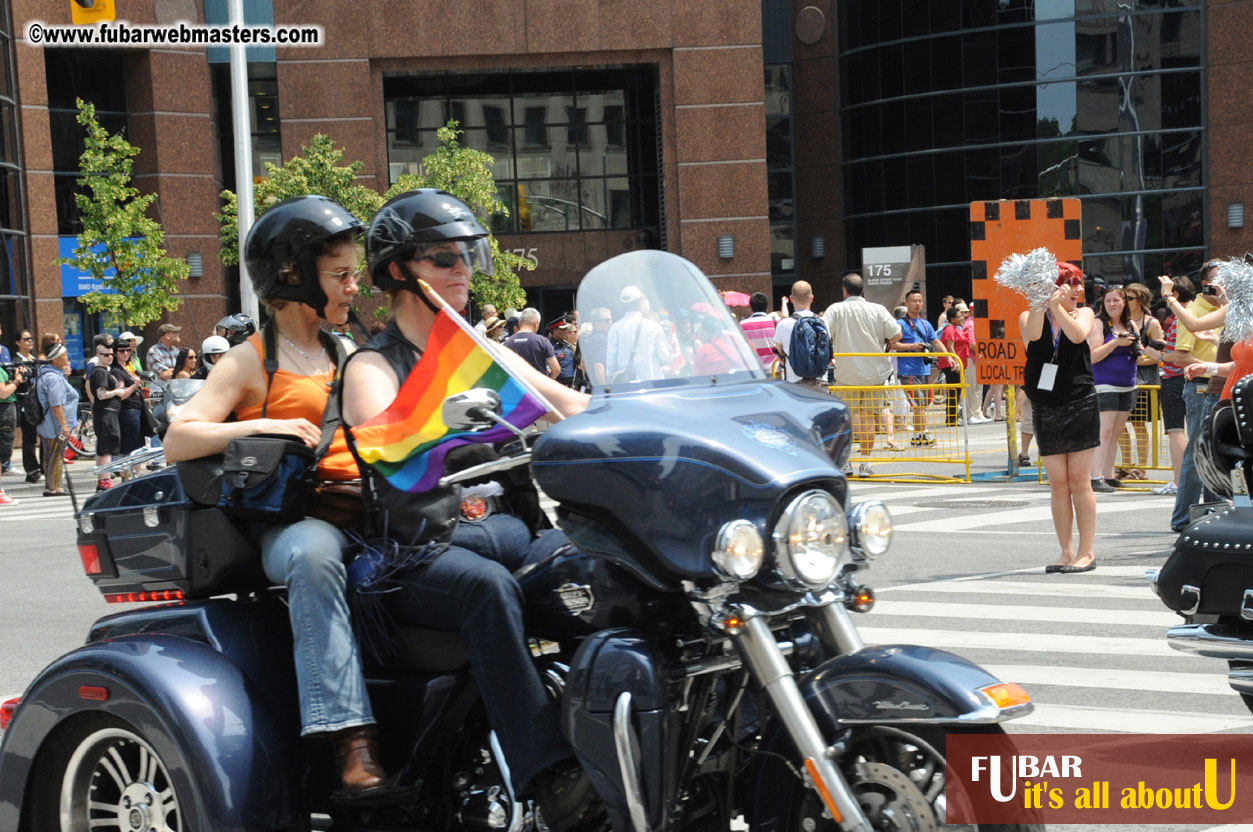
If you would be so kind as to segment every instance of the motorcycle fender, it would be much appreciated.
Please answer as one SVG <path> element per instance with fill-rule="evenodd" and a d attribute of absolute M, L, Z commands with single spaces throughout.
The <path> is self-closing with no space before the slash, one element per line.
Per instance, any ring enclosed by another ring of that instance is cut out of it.
<path fill-rule="evenodd" d="M 22 800 L 46 742 L 88 713 L 113 715 L 138 729 L 165 763 L 186 811 L 191 810 L 194 820 L 184 819 L 189 828 L 246 832 L 275 829 L 293 823 L 294 773 L 299 770 L 298 719 L 285 722 L 271 713 L 246 678 L 227 657 L 200 642 L 155 634 L 92 644 L 62 656 L 40 674 L 28 689 L 5 735 L 0 762 L 0 829 L 18 830 Z M 84 698 L 79 691 L 84 685 L 108 690 L 105 701 Z"/>
<path fill-rule="evenodd" d="M 979 689 L 999 683 L 998 679 L 974 663 L 946 651 L 915 645 L 887 645 L 870 647 L 828 660 L 799 680 L 800 689 L 823 728 L 829 730 L 860 724 L 918 723 L 966 725 L 997 723 L 1030 713 L 1033 707 L 1030 703 L 1004 709 L 999 708 Z"/>
<path fill-rule="evenodd" d="M 626 789 L 614 742 L 614 706 L 623 692 L 631 693 L 633 731 L 635 736 L 636 766 L 649 828 L 662 829 L 666 800 L 665 707 L 665 668 L 651 641 L 638 631 L 627 629 L 602 630 L 583 641 L 572 660 L 562 703 L 562 730 L 607 810 L 612 829 L 632 829 Z"/>

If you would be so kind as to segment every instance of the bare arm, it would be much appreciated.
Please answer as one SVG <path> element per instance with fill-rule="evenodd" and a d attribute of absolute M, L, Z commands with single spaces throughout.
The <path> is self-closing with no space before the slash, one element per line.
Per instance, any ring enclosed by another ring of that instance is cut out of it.
<path fill-rule="evenodd" d="M 250 346 L 240 345 L 220 359 L 206 380 L 205 384 L 187 404 L 171 424 L 163 441 L 167 460 L 174 462 L 222 453 L 232 439 L 261 434 L 286 434 L 301 440 L 310 447 L 316 447 L 321 438 L 321 428 L 305 419 L 277 419 L 269 418 L 230 422 L 225 421 L 236 408 L 249 400 L 256 401 L 265 395 L 265 376 L 255 350 Z"/>
<path fill-rule="evenodd" d="M 493 349 L 498 361 L 506 364 L 511 373 L 522 377 L 544 396 L 561 416 L 570 416 L 583 412 L 590 402 L 590 396 L 567 387 L 544 375 L 511 350 L 507 349 Z"/>
<path fill-rule="evenodd" d="M 549 378 L 557 378 L 560 374 L 560 364 L 555 357 L 549 357 L 547 360 L 547 367 Z"/>
<path fill-rule="evenodd" d="M 1226 305 L 1200 317 L 1194 315 L 1173 296 L 1173 280 L 1167 276 L 1158 276 L 1162 296 L 1166 298 L 1168 308 L 1189 331 L 1195 332 L 1213 329 L 1224 324 L 1227 309 Z"/>
<path fill-rule="evenodd" d="M 1032 310 L 1020 314 L 1019 321 L 1020 338 L 1025 346 L 1041 337 L 1045 318 L 1045 310 Z"/>
<path fill-rule="evenodd" d="M 1109 341 L 1104 341 L 1104 328 L 1100 321 L 1094 321 L 1088 338 L 1088 342 L 1091 354 L 1091 361 L 1095 363 L 1106 359 L 1116 348 L 1131 342 L 1116 335 Z"/>

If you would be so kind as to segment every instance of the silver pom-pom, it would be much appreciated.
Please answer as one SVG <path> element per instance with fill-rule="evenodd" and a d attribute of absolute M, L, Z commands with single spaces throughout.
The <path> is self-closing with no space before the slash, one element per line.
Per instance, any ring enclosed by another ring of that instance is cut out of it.
<path fill-rule="evenodd" d="M 1027 298 L 1031 310 L 1041 310 L 1046 308 L 1049 298 L 1055 290 L 1059 271 L 1055 256 L 1045 248 L 1038 248 L 1025 255 L 1019 254 L 1010 255 L 1002 264 L 994 278 L 998 284 L 1021 294 Z"/>
<path fill-rule="evenodd" d="M 1229 302 L 1222 337 L 1222 341 L 1237 342 L 1243 341 L 1253 336 L 1253 265 L 1248 264 L 1241 258 L 1233 258 L 1218 265 L 1213 283 L 1223 288 Z"/>

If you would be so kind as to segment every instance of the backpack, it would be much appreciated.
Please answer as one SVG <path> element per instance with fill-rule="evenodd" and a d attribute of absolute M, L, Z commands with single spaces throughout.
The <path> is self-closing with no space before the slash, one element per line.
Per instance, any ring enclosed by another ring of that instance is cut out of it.
<path fill-rule="evenodd" d="M 17 398 L 18 409 L 25 424 L 36 427 L 41 423 L 44 417 L 44 407 L 38 396 L 38 377 L 28 381 L 24 392 L 20 392 Z"/>
<path fill-rule="evenodd" d="M 790 338 L 787 355 L 792 370 L 803 379 L 821 378 L 825 376 L 832 357 L 832 346 L 829 332 L 822 318 L 816 315 L 800 316 L 795 313 L 791 316 L 795 322 Z"/>

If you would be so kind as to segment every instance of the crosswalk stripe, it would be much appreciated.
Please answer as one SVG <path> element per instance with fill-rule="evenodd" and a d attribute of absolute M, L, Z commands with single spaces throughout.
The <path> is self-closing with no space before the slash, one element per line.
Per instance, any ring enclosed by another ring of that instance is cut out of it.
<path fill-rule="evenodd" d="M 902 488 L 895 484 L 888 486 L 868 486 L 858 483 L 850 487 L 850 494 L 854 501 L 858 501 L 870 498 L 884 501 L 936 496 L 957 497 L 973 494 L 1004 490 L 1004 487 L 956 486 L 951 484 L 942 486 L 912 488 Z M 882 491 L 876 490 L 883 487 L 890 487 L 896 490 Z"/>
<path fill-rule="evenodd" d="M 1163 637 L 1156 639 L 1120 637 L 1060 635 L 1047 633 L 988 632 L 936 629 L 876 627 L 858 627 L 862 638 L 869 644 L 917 644 L 955 651 L 994 650 L 1098 655 L 1200 658 L 1173 650 Z"/>
<path fill-rule="evenodd" d="M 1151 626 L 1163 630 L 1179 622 L 1178 617 L 1164 607 L 1159 610 L 1149 611 L 986 604 L 975 605 L 934 602 L 885 600 L 877 602 L 873 612 L 874 616 L 909 616 L 979 620 L 1051 622 L 1092 624 Z"/>
<path fill-rule="evenodd" d="M 1170 711 L 1124 709 L 1037 703 L 1034 711 L 1026 716 L 1009 722 L 1006 726 L 1036 726 L 1071 729 L 1077 732 L 1102 731 L 1159 734 L 1168 733 L 1195 734 L 1253 727 L 1253 715 L 1243 717 L 1218 714 L 1205 714 Z"/>
<path fill-rule="evenodd" d="M 1031 685 L 1055 685 L 1069 687 L 1112 689 L 1120 690 L 1232 696 L 1233 692 L 1223 674 L 1200 672 L 1196 673 L 1039 665 L 981 665 L 990 673 L 1003 681 Z"/>
<path fill-rule="evenodd" d="M 1038 506 L 1002 511 L 986 512 L 965 516 L 949 516 L 894 526 L 894 532 L 944 531 L 950 532 L 992 526 L 1015 525 L 1025 525 L 1045 521 L 1051 522 L 1051 508 L 1046 504 Z M 1097 508 L 1098 517 L 1115 513 L 1160 508 L 1174 505 L 1173 498 L 1152 498 L 1121 502 L 1098 501 Z"/>
<path fill-rule="evenodd" d="M 1080 598 L 1114 598 L 1158 601 L 1147 582 L 1140 586 L 1091 583 L 1083 580 L 1076 580 L 1076 576 L 1055 575 L 1048 577 L 1052 580 L 1035 582 L 1019 581 L 990 581 L 940 582 L 889 587 L 876 592 L 905 591 L 950 594 L 984 594 L 1021 596 L 1028 595 Z M 1091 574 L 1100 575 L 1099 566 L 1097 571 Z"/>

